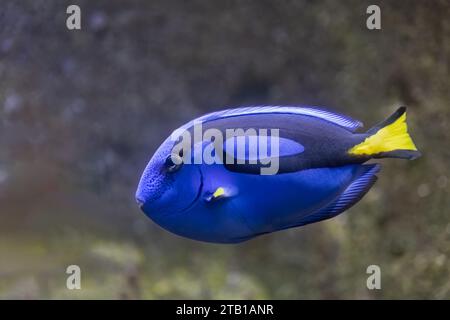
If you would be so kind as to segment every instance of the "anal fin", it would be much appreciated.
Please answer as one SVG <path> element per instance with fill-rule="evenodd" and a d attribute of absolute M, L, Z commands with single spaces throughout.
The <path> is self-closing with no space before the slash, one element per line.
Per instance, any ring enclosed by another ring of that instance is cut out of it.
<path fill-rule="evenodd" d="M 381 166 L 377 164 L 362 165 L 364 170 L 362 174 L 352 182 L 338 198 L 326 207 L 301 219 L 295 226 L 300 226 L 324 220 L 329 219 L 338 215 L 351 207 L 361 199 L 369 190 L 373 186 L 377 179 L 376 173 L 378 173 Z"/>

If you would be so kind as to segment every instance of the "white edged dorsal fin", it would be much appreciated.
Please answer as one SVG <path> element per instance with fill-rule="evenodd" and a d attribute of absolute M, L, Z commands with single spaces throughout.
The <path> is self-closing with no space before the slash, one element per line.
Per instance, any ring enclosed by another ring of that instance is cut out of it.
<path fill-rule="evenodd" d="M 282 114 L 292 114 L 309 116 L 319 118 L 343 127 L 352 132 L 363 126 L 362 122 L 340 114 L 319 108 L 306 106 L 253 106 L 241 108 L 228 109 L 207 114 L 195 120 L 201 122 L 206 122 L 218 119 L 244 115 L 261 114 L 269 114 L 273 113 Z"/>

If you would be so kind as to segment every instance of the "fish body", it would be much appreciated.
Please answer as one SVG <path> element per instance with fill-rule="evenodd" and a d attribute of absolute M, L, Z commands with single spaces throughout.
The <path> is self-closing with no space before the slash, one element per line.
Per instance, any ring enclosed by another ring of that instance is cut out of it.
<path fill-rule="evenodd" d="M 393 157 L 413 159 L 420 155 L 407 132 L 405 108 L 401 108 L 389 118 L 365 133 L 354 133 L 363 124 L 348 117 L 316 108 L 276 106 L 230 109 L 206 115 L 187 123 L 175 132 L 193 132 L 196 124 L 201 124 L 203 130 L 213 129 L 225 135 L 228 129 L 240 128 L 245 131 L 253 128 L 258 136 L 260 130 L 277 130 L 279 146 L 277 155 L 277 170 L 275 174 L 261 174 L 261 169 L 268 165 L 258 162 L 259 152 L 253 159 L 248 147 L 239 157 L 235 149 L 229 149 L 247 141 L 233 137 L 232 143 L 227 144 L 228 138 L 216 145 L 209 139 L 200 139 L 198 148 L 193 146 L 180 164 L 174 164 L 174 150 L 180 135 L 172 135 L 162 144 L 149 162 L 141 178 L 136 194 L 136 198 L 143 211 L 160 226 L 176 234 L 196 240 L 220 243 L 238 243 L 266 233 L 304 225 L 334 217 L 358 202 L 377 180 L 376 174 L 380 169 L 380 164 L 363 164 L 372 158 Z M 207 148 L 214 148 L 214 154 L 231 155 L 233 163 L 195 163 L 195 158 Z"/>

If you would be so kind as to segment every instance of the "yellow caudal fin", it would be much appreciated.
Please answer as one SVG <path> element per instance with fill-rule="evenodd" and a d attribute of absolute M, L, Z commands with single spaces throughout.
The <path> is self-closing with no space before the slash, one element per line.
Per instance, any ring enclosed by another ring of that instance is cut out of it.
<path fill-rule="evenodd" d="M 348 154 L 359 156 L 369 156 L 375 158 L 391 157 L 395 158 L 416 159 L 421 155 L 417 149 L 408 132 L 406 120 L 406 107 L 400 107 L 397 111 L 386 120 L 368 131 L 368 137 L 362 142 L 348 150 Z"/>

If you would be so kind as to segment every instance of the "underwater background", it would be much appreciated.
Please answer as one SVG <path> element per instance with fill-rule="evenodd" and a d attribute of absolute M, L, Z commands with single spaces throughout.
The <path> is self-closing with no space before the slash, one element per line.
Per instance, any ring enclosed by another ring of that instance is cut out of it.
<path fill-rule="evenodd" d="M 0 12 L 0 298 L 41 299 L 212 299 L 310 299 L 450 298 L 450 18 L 450 1 L 380 1 L 382 30 L 366 29 L 366 9 L 373 1 L 236 1 L 7 1 L 2 1 Z M 408 105 L 409 130 L 423 156 L 415 161 L 385 160 L 377 183 L 361 202 L 337 218 L 305 227 L 274 233 L 237 245 L 214 245 L 180 238 L 161 229 L 140 211 L 133 198 L 142 169 L 158 146 L 177 127 L 199 115 L 232 106 L 259 104 L 298 104 L 324 106 L 363 121 L 366 129 L 389 116 L 399 105 Z M 66 28 L 66 7 L 78 3 L 82 13 L 82 30 L 70 31 Z M 81 266 L 81 290 L 66 289 L 66 266 L 74 264 Z M 367 266 L 381 266 L 382 290 L 367 290 Z"/>

